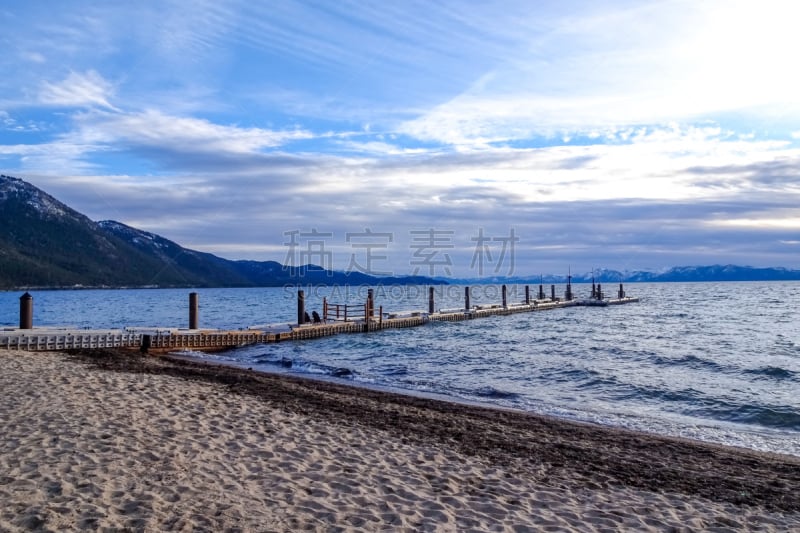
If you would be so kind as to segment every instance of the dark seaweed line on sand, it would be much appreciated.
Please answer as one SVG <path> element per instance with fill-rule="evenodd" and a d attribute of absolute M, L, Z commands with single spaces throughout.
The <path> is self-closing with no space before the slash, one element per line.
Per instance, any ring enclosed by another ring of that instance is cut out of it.
<path fill-rule="evenodd" d="M 177 378 L 225 385 L 234 393 L 254 395 L 274 406 L 301 414 L 317 414 L 343 425 L 361 425 L 387 431 L 406 442 L 432 442 L 533 474 L 543 483 L 555 485 L 580 483 L 592 488 L 617 485 L 647 490 L 682 493 L 740 505 L 758 505 L 771 510 L 800 512 L 800 458 L 743 450 L 716 445 L 560 420 L 538 415 L 480 407 L 384 392 L 289 376 L 265 374 L 244 369 L 164 357 L 159 358 L 118 350 L 69 350 L 71 357 L 105 370 L 173 376 Z"/>

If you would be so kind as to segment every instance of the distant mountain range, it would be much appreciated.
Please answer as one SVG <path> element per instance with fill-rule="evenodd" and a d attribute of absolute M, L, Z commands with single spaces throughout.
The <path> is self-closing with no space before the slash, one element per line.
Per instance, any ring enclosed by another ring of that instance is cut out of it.
<path fill-rule="evenodd" d="M 640 282 L 673 282 L 774 281 L 800 280 L 800 270 L 794 270 L 778 267 L 769 268 L 729 265 L 713 265 L 711 266 L 681 266 L 659 271 L 623 271 L 600 269 L 593 272 L 573 274 L 571 278 L 572 283 L 591 283 L 595 281 L 599 283 Z M 539 276 L 500 277 L 473 279 L 448 279 L 449 283 L 465 284 L 480 283 L 533 284 L 562 284 L 567 282 L 567 275 L 549 275 Z"/>
<path fill-rule="evenodd" d="M 25 181 L 0 174 L 0 289 L 24 288 L 127 287 L 237 287 L 321 284 L 359 285 L 420 284 L 440 283 L 424 276 L 377 277 L 358 272 L 329 271 L 314 265 L 286 267 L 274 261 L 232 261 L 209 254 L 185 248 L 170 240 L 114 221 L 95 222 Z"/>
<path fill-rule="evenodd" d="M 358 272 L 331 271 L 315 265 L 288 267 L 273 261 L 234 261 L 186 248 L 165 238 L 113 221 L 95 222 L 27 182 L 0 174 L 0 289 L 34 288 L 117 287 L 241 287 L 319 284 L 360 285 L 477 283 L 566 283 L 566 275 L 464 279 L 437 279 L 421 276 L 377 277 Z M 593 278 L 600 283 L 621 282 L 800 280 L 800 269 L 717 266 L 677 267 L 660 272 L 599 270 L 571 276 L 574 283 L 589 283 Z"/>

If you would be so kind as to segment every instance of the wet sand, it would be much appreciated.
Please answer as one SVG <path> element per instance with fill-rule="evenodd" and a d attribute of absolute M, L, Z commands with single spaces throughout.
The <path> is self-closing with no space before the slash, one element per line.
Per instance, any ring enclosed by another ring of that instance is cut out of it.
<path fill-rule="evenodd" d="M 0 530 L 60 531 L 117 528 L 152 531 L 550 531 L 742 530 L 785 531 L 800 526 L 800 458 L 757 452 L 571 422 L 510 411 L 483 408 L 232 368 L 110 350 L 67 354 L 0 351 L 0 428 Z"/>

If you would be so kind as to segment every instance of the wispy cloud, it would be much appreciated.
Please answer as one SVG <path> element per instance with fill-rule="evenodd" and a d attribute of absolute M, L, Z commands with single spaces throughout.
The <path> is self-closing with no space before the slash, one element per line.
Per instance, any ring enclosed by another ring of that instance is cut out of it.
<path fill-rule="evenodd" d="M 39 102 L 45 105 L 72 107 L 91 107 L 98 106 L 111 109 L 115 109 L 109 102 L 108 98 L 113 95 L 113 86 L 96 72 L 91 70 L 83 74 L 72 72 L 60 83 L 43 82 L 39 95 Z"/>
<path fill-rule="evenodd" d="M 139 113 L 110 113 L 97 111 L 76 116 L 79 127 L 77 137 L 88 143 L 112 144 L 124 148 L 158 148 L 186 153 L 208 152 L 223 155 L 230 153 L 245 154 L 256 152 L 262 149 L 276 147 L 288 141 L 311 138 L 312 134 L 303 130 L 274 131 L 257 128 L 245 128 L 215 124 L 205 119 L 171 116 L 156 110 L 149 110 Z"/>
<path fill-rule="evenodd" d="M 800 87 L 800 75 L 789 69 L 794 31 L 791 21 L 800 10 L 792 2 L 769 2 L 757 7 L 747 2 L 704 3 L 662 2 L 614 8 L 599 15 L 592 13 L 561 18 L 549 34 L 533 34 L 529 42 L 506 61 L 493 67 L 465 91 L 401 126 L 401 130 L 410 135 L 456 145 L 506 141 L 567 132 L 587 135 L 590 131 L 687 120 L 706 120 L 731 112 L 755 114 L 769 111 L 797 116 L 800 111 L 795 95 Z"/>

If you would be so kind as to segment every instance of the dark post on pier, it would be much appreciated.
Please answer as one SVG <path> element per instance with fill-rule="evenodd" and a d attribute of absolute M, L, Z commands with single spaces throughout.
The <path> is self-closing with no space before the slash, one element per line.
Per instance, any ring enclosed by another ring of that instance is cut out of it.
<path fill-rule="evenodd" d="M 528 305 L 530 304 L 530 299 L 531 301 L 530 294 L 530 288 L 527 284 L 525 287 L 525 304 Z"/>
<path fill-rule="evenodd" d="M 545 300 L 546 296 L 543 289 L 543 285 L 541 283 L 539 286 L 538 299 L 541 300 Z"/>
<path fill-rule="evenodd" d="M 429 313 L 432 314 L 434 313 L 435 304 L 434 297 L 434 288 L 430 286 L 429 291 L 429 306 L 428 304 Z"/>
<path fill-rule="evenodd" d="M 625 294 L 622 283 L 619 284 L 618 298 L 621 299 L 625 298 Z"/>
<path fill-rule="evenodd" d="M 502 304 L 503 308 L 507 308 L 507 287 L 504 283 L 502 286 Z"/>
<path fill-rule="evenodd" d="M 194 292 L 189 294 L 189 329 L 194 330 L 199 329 L 199 301 L 198 294 Z"/>
<path fill-rule="evenodd" d="M 551 299 L 552 301 L 556 301 L 555 285 L 551 285 Z"/>
<path fill-rule="evenodd" d="M 33 297 L 27 292 L 20 297 L 20 329 L 33 329 Z"/>
<path fill-rule="evenodd" d="M 468 312 L 470 311 L 470 287 L 468 286 L 466 287 L 465 288 L 465 311 Z"/>
<path fill-rule="evenodd" d="M 298 325 L 302 325 L 305 321 L 305 307 L 304 290 L 298 290 L 297 297 L 297 313 Z"/>
<path fill-rule="evenodd" d="M 370 288 L 367 293 L 367 318 L 374 318 L 374 291 Z"/>

